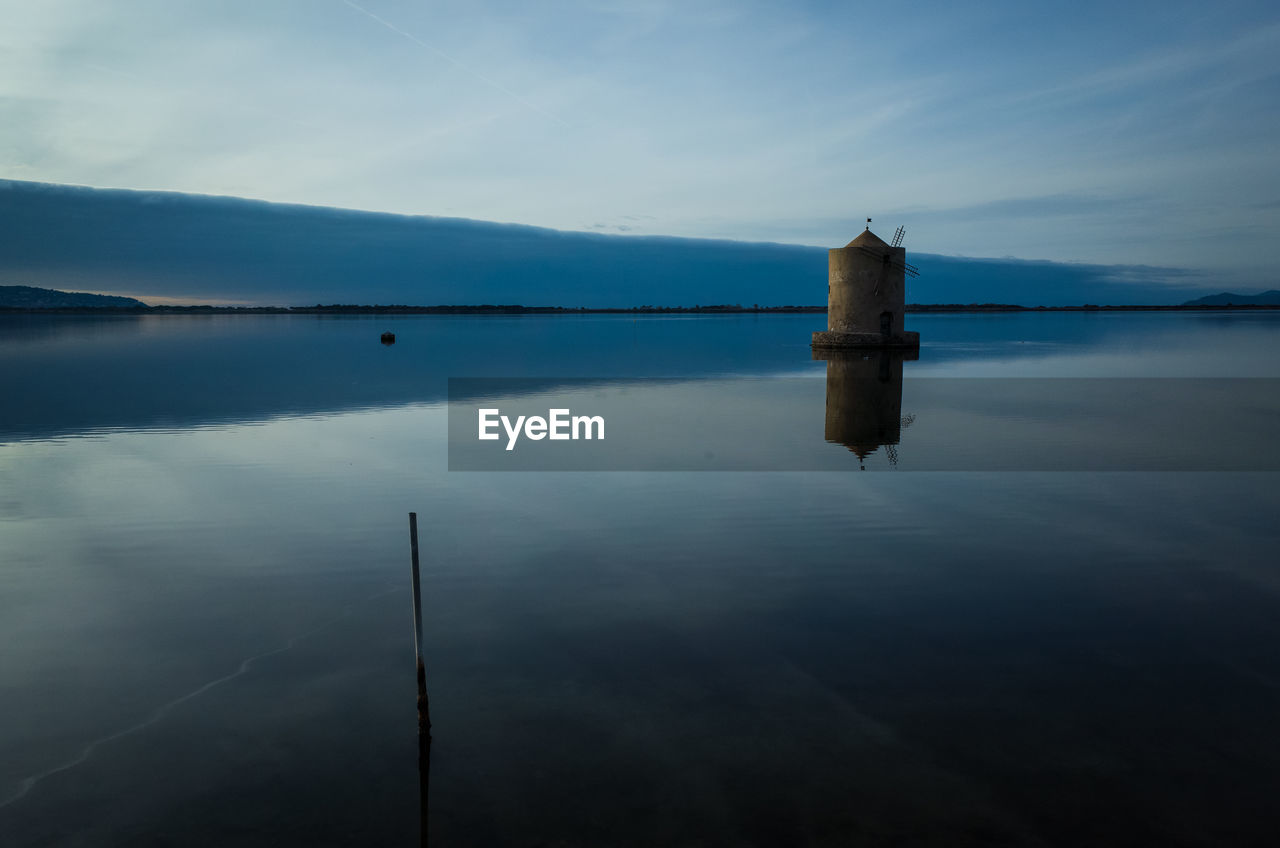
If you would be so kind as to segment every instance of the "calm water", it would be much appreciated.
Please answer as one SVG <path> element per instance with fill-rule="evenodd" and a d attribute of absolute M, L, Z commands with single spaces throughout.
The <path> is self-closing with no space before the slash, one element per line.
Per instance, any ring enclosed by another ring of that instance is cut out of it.
<path fill-rule="evenodd" d="M 831 382 L 831 363 L 811 359 L 807 338 L 822 316 L 325 318 L 299 317 L 0 318 L 0 845 L 417 844 L 419 795 L 406 513 L 420 514 L 434 743 L 430 768 L 430 837 L 436 845 L 1265 845 L 1280 826 L 1280 584 L 1277 475 L 1276 468 L 1274 379 L 1280 378 L 1280 314 L 910 315 L 924 342 L 918 359 Z M 697 386 L 749 387 L 774 414 L 768 431 L 824 472 L 449 472 L 449 377 L 542 378 L 559 389 L 585 379 L 596 393 L 623 392 L 623 378 L 655 378 L 643 405 L 696 424 L 725 405 Z M 1089 408 L 1101 434 L 1070 468 L 1131 468 L 1150 442 L 1157 466 L 1200 471 L 936 471 L 947 442 L 1043 437 L 1039 457 L 1076 443 L 1084 425 L 1037 431 L 1061 386 L 1101 384 L 1185 387 L 1142 402 Z M 944 392 L 953 385 L 1050 387 L 1034 396 Z M 1083 460 L 1124 439 L 1105 465 Z M 394 348 L 377 343 L 383 328 L 399 334 Z"/>

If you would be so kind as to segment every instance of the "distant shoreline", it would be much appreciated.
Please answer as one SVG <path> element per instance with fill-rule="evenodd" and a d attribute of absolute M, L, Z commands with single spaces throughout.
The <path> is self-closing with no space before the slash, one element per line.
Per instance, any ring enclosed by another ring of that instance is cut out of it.
<path fill-rule="evenodd" d="M 250 306 L 165 305 L 128 307 L 0 307 L 0 314 L 73 314 L 84 315 L 205 314 L 250 315 L 273 314 L 302 315 L 402 315 L 423 314 L 458 315 L 555 315 L 622 314 L 662 315 L 673 314 L 821 314 L 827 312 L 826 306 L 796 306 L 746 307 L 738 305 L 715 305 L 688 307 L 573 308 L 567 307 L 508 305 L 447 305 L 425 306 L 391 305 L 322 305 L 302 307 Z M 1216 312 L 1235 311 L 1268 311 L 1280 309 L 1280 305 L 1254 304 L 1222 305 L 1123 305 L 1027 306 L 1008 304 L 907 304 L 907 313 L 1083 312 L 1200 311 Z"/>

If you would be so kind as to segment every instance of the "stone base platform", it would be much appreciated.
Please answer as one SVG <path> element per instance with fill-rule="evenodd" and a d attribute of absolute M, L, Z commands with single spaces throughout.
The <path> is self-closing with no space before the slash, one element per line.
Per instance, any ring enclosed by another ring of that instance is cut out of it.
<path fill-rule="evenodd" d="M 856 333 L 829 331 L 813 332 L 811 347 L 817 349 L 882 348 L 896 348 L 919 349 L 919 332 L 905 331 L 886 336 L 878 333 Z"/>

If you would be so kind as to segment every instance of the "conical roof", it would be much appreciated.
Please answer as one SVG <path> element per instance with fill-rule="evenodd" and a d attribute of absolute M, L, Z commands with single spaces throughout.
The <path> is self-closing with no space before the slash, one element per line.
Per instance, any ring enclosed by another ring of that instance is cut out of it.
<path fill-rule="evenodd" d="M 860 246 L 875 247 L 889 247 L 889 245 L 869 230 L 868 228 L 851 241 L 846 247 L 856 247 Z"/>

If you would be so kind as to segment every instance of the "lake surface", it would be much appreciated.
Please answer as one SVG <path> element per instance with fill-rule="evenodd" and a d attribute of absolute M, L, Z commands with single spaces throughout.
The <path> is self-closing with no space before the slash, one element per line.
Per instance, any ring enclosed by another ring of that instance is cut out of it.
<path fill-rule="evenodd" d="M 0 316 L 0 845 L 418 845 L 419 793 L 407 512 L 420 516 L 427 671 L 432 713 L 429 834 L 434 845 L 1265 845 L 1280 826 L 1280 590 L 1275 381 L 1280 378 L 1280 313 L 1059 313 L 907 316 L 923 340 L 917 360 L 814 361 L 807 340 L 824 316 Z M 450 378 L 497 378 L 524 401 L 613 399 L 612 416 L 655 414 L 664 427 L 640 454 L 606 454 L 602 467 L 641 467 L 660 453 L 670 471 L 463 471 L 449 418 Z"/>

